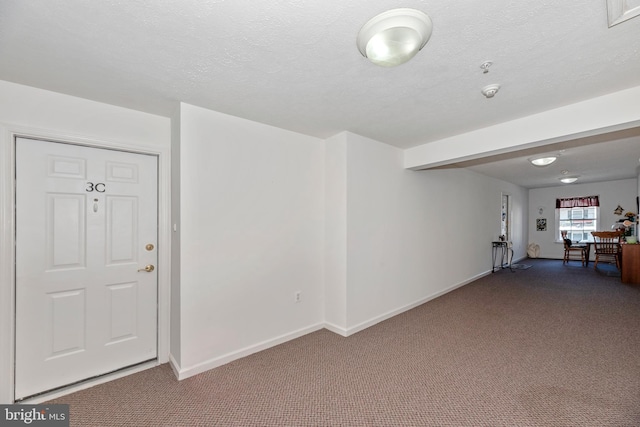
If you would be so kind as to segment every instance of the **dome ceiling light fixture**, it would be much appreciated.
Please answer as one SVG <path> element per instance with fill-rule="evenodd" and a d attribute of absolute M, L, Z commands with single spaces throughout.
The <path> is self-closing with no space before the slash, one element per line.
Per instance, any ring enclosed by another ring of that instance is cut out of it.
<path fill-rule="evenodd" d="M 357 37 L 357 45 L 361 54 L 375 64 L 384 67 L 391 67 L 400 65 L 410 60 L 425 46 L 431 36 L 433 27 L 431 19 L 424 13 L 418 10 L 407 8 L 398 8 L 381 13 L 368 21 L 361 29 Z"/>
<path fill-rule="evenodd" d="M 541 167 L 547 166 L 556 161 L 557 157 L 555 156 L 544 156 L 546 157 L 533 158 L 528 160 L 532 163 L 532 164 L 536 166 Z"/>
<path fill-rule="evenodd" d="M 572 177 L 564 177 L 560 179 L 561 182 L 567 184 L 573 183 L 578 180 L 578 177 L 574 177 L 576 176 Z"/>

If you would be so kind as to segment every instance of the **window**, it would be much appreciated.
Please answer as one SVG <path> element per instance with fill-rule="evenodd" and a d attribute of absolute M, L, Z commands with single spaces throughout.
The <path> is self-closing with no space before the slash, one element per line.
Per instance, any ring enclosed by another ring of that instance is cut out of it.
<path fill-rule="evenodd" d="M 587 240 L 591 239 L 591 231 L 597 231 L 598 207 L 580 207 L 576 208 L 559 208 L 557 213 L 558 217 L 558 228 L 557 239 L 562 240 L 561 231 L 567 231 L 567 237 L 573 241 Z"/>
<path fill-rule="evenodd" d="M 556 241 L 562 241 L 561 231 L 567 231 L 567 237 L 573 241 L 588 240 L 592 238 L 591 232 L 597 230 L 597 223 L 599 215 L 599 196 L 584 197 L 561 199 L 556 199 Z"/>

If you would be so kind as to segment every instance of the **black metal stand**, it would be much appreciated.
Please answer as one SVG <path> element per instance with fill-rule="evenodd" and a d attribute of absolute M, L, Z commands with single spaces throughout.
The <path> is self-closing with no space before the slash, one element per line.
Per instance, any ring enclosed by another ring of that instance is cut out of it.
<path fill-rule="evenodd" d="M 513 253 L 513 249 L 509 246 L 509 242 L 505 241 L 492 241 L 492 274 L 498 268 L 502 269 L 509 268 L 511 272 L 515 272 L 512 267 Z M 499 258 L 500 264 L 496 266 L 496 262 Z"/>

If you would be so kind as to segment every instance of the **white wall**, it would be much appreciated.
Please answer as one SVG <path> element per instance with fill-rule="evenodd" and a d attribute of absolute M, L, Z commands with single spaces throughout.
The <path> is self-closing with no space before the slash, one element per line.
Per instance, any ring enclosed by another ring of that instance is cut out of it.
<path fill-rule="evenodd" d="M 113 145 L 161 147 L 168 147 L 170 143 L 170 122 L 167 118 L 48 91 L 12 83 L 0 80 L 0 121 L 14 128 L 29 129 L 71 138 L 104 141 Z"/>
<path fill-rule="evenodd" d="M 159 273 L 160 287 L 160 333 L 164 334 L 168 326 L 168 296 L 162 290 L 169 287 L 169 277 L 162 272 L 170 272 L 169 259 L 169 239 L 166 230 L 168 223 L 170 169 L 169 165 L 170 121 L 166 118 L 7 82 L 0 80 L 0 304 L 0 403 L 7 403 L 13 400 L 13 311 L 14 279 L 13 275 L 14 255 L 13 251 L 14 227 L 13 211 L 14 207 L 13 172 L 14 154 L 12 136 L 18 134 L 103 147 L 126 149 L 157 154 L 159 158 L 160 224 L 165 233 L 161 231 L 158 246 L 160 262 L 163 268 Z M 159 359 L 166 362 L 168 349 L 159 348 Z M 168 346 L 168 335 L 160 337 L 160 346 Z"/>
<path fill-rule="evenodd" d="M 516 259 L 526 256 L 527 192 L 523 188 L 465 170 L 411 171 L 403 167 L 403 150 L 346 132 L 323 141 L 182 103 L 180 114 L 180 267 L 180 359 L 174 358 L 181 379 L 322 327 L 347 336 L 488 273 L 491 269 L 491 242 L 499 235 L 501 196 L 505 191 L 513 197 L 513 236 Z M 302 290 L 303 302 L 293 303 L 294 291 Z"/>
<path fill-rule="evenodd" d="M 256 351 L 322 327 L 323 318 L 324 244 L 324 149 L 322 140 L 188 105 L 181 104 L 180 159 L 181 167 L 180 198 L 181 219 L 180 328 L 180 377 L 186 377 Z M 295 291 L 302 291 L 302 302 L 294 302 Z"/>
<path fill-rule="evenodd" d="M 327 148 L 327 164 L 340 164 L 340 159 L 336 160 L 330 156 L 346 156 L 346 163 L 341 168 L 346 168 L 346 281 L 327 284 L 327 288 L 333 287 L 334 298 L 347 308 L 344 324 L 333 323 L 333 330 L 344 335 L 349 335 L 477 278 L 491 270 L 491 241 L 496 239 L 500 232 L 501 194 L 506 191 L 513 197 L 513 240 L 517 259 L 526 255 L 527 191 L 520 187 L 461 169 L 424 171 L 417 172 L 403 169 L 403 150 L 353 134 L 344 133 L 328 142 L 335 146 Z M 333 236 L 341 236 L 344 232 L 340 223 Z M 339 211 L 344 211 L 340 200 L 332 205 Z M 333 208 L 328 198 L 327 211 Z M 341 147 L 346 143 L 346 153 Z"/>
<path fill-rule="evenodd" d="M 610 230 L 612 225 L 621 218 L 613 213 L 619 204 L 626 211 L 636 212 L 636 198 L 638 191 L 638 179 L 630 179 L 586 184 L 574 184 L 529 190 L 529 242 L 540 245 L 540 258 L 562 259 L 564 252 L 563 244 L 555 240 L 555 206 L 557 198 L 562 198 L 599 195 L 600 207 L 600 218 L 598 224 L 598 230 Z M 541 217 L 547 219 L 547 231 L 536 231 L 536 219 Z M 543 216 L 537 212 L 541 206 L 544 210 Z"/>

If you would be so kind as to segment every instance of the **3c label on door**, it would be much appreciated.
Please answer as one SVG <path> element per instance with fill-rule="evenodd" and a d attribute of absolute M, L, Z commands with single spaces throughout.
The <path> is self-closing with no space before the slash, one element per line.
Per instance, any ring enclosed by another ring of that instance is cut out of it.
<path fill-rule="evenodd" d="M 87 192 L 96 192 L 103 193 L 106 191 L 106 187 L 105 183 L 99 183 L 87 182 L 87 186 L 85 190 Z"/>

